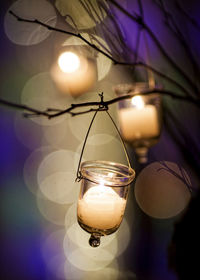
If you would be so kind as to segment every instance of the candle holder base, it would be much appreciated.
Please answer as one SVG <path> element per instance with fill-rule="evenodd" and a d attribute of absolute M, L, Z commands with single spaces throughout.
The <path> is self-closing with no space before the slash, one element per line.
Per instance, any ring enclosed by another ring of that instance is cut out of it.
<path fill-rule="evenodd" d="M 91 236 L 89 240 L 89 243 L 91 247 L 98 247 L 100 244 L 100 239 L 101 235 L 94 233 L 95 234 L 91 234 Z"/>

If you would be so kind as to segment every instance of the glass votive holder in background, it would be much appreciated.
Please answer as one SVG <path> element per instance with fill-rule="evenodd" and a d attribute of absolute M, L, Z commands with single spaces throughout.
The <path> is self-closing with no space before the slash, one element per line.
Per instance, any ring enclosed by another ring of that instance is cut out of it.
<path fill-rule="evenodd" d="M 131 98 L 123 99 L 118 102 L 118 113 L 120 128 L 121 133 L 124 140 L 128 143 L 132 145 L 135 151 L 138 158 L 139 163 L 146 163 L 148 160 L 148 149 L 157 143 L 161 134 L 162 120 L 161 99 L 161 95 L 153 92 L 147 95 L 138 94 L 151 90 L 148 83 L 136 83 L 134 84 L 123 84 L 117 85 L 114 89 L 115 93 L 119 96 L 123 96 L 129 94 L 136 94 Z"/>

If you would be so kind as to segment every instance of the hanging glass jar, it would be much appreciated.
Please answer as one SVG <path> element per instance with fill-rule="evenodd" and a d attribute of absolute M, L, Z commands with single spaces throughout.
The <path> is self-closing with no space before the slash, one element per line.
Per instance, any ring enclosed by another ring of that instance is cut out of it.
<path fill-rule="evenodd" d="M 77 211 L 78 223 L 84 230 L 91 234 L 89 244 L 94 247 L 100 246 L 100 237 L 111 234 L 119 228 L 123 218 L 128 195 L 129 187 L 135 176 L 135 173 L 133 169 L 124 165 L 117 163 L 106 161 L 86 161 L 81 164 L 81 188 L 78 203 Z"/>
<path fill-rule="evenodd" d="M 87 131 L 80 157 L 77 172 L 77 180 L 81 181 L 81 186 L 77 208 L 77 217 L 79 225 L 86 231 L 92 235 L 89 240 L 89 244 L 93 247 L 96 247 L 100 245 L 100 240 L 101 236 L 109 235 L 116 231 L 119 227 L 122 221 L 124 214 L 128 195 L 129 187 L 135 176 L 135 172 L 131 167 L 127 151 L 120 133 L 113 119 L 109 113 L 108 108 L 103 106 L 103 93 L 100 94 L 102 106 L 96 111 L 91 121 L 88 131 Z M 102 110 L 105 111 L 109 117 L 118 133 L 125 153 L 128 164 L 128 166 L 118 163 L 107 161 L 96 160 L 81 162 L 84 150 L 89 133 L 97 113 Z"/>
<path fill-rule="evenodd" d="M 161 130 L 162 121 L 161 114 L 161 98 L 160 94 L 156 93 L 152 93 L 147 95 L 137 95 L 140 93 L 152 90 L 148 83 L 136 83 L 134 84 L 123 84 L 119 85 L 114 88 L 115 92 L 118 96 L 121 96 L 129 94 L 138 94 L 133 97 L 128 99 L 124 99 L 118 102 L 119 109 L 118 113 L 121 133 L 124 140 L 129 143 L 133 146 L 138 157 L 138 161 L 141 163 L 146 163 L 148 150 L 151 146 L 157 143 L 160 136 Z"/>

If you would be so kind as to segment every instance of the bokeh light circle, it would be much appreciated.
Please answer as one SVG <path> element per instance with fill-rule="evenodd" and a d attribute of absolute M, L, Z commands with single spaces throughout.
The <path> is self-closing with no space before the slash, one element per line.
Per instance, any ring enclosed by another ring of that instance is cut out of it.
<path fill-rule="evenodd" d="M 110 265 L 98 270 L 94 272 L 95 271 L 86 271 L 79 269 L 71 264 L 68 260 L 66 260 L 65 267 L 65 275 L 66 279 L 75 280 L 89 279 L 98 280 L 103 280 L 101 279 L 108 280 L 117 280 L 122 279 L 118 277 L 120 273 L 119 270 L 119 266 L 116 260 L 113 261 Z M 130 278 L 125 278 L 128 279 Z"/>
<path fill-rule="evenodd" d="M 44 196 L 48 199 L 54 202 L 61 204 L 67 204 L 72 203 L 77 200 L 79 193 L 79 187 L 78 183 L 75 182 L 75 178 L 76 174 L 74 174 L 74 172 L 67 171 L 65 172 L 57 172 L 53 173 L 45 178 L 40 184 L 40 189 Z"/>
<path fill-rule="evenodd" d="M 43 132 L 43 140 L 47 142 L 46 143 L 56 148 L 59 148 L 62 144 L 64 141 L 65 143 L 69 141 L 70 136 L 68 133 L 67 120 L 64 119 L 58 123 L 54 123 L 56 124 L 42 126 L 41 128 Z"/>
<path fill-rule="evenodd" d="M 5 16 L 4 22 L 4 26 L 5 32 L 7 36 L 12 42 L 16 44 L 28 46 L 32 45 L 37 44 L 46 39 L 50 35 L 52 31 L 51 31 L 46 28 L 39 25 L 33 23 L 21 22 L 17 20 L 14 16 L 9 13 L 9 11 L 12 11 L 19 16 L 26 19 L 37 19 L 42 22 L 48 25 L 55 27 L 57 19 L 56 12 L 53 6 L 48 1 L 44 0 L 18 0 L 11 5 L 7 12 Z"/>
<path fill-rule="evenodd" d="M 116 257 L 124 253 L 124 252 L 127 248 L 131 240 L 131 234 L 129 225 L 126 219 L 127 218 L 123 218 L 122 222 L 117 232 L 116 233 L 116 238 L 118 241 L 118 246 L 116 254 Z"/>
<path fill-rule="evenodd" d="M 37 175 L 37 171 L 40 164 L 43 160 L 43 158 L 51 152 L 52 152 L 52 148 L 48 146 L 43 146 L 45 147 L 41 147 L 35 150 L 29 155 L 24 164 L 23 173 L 24 180 L 26 185 L 30 191 L 34 194 L 36 194 L 38 190 Z"/>
<path fill-rule="evenodd" d="M 73 227 L 74 223 L 77 223 L 77 201 L 71 205 L 68 209 L 66 213 L 65 220 L 65 226 L 66 232 L 72 225 Z M 77 199 L 78 201 L 78 198 Z"/>
<path fill-rule="evenodd" d="M 59 172 L 72 172 L 74 175 L 74 181 L 75 179 L 76 173 L 78 165 L 78 158 L 76 155 L 76 153 L 69 150 L 57 150 L 49 154 L 44 158 L 39 167 L 38 170 L 37 174 L 38 184 L 41 184 L 44 179 L 54 173 Z"/>
<path fill-rule="evenodd" d="M 23 89 L 21 96 L 21 102 L 26 105 L 38 110 L 44 111 L 49 108 L 53 109 L 63 110 L 70 106 L 72 102 L 72 98 L 67 98 L 59 95 L 55 86 L 51 78 L 49 73 L 45 72 L 36 75 L 29 79 L 26 83 Z M 57 124 L 62 121 L 67 119 L 68 115 L 66 114 L 50 119 L 44 116 L 32 118 L 30 120 L 42 125 L 46 125 L 48 126 Z"/>
<path fill-rule="evenodd" d="M 111 263 L 114 259 L 115 255 L 112 254 L 106 250 L 102 248 L 95 248 L 97 250 L 94 250 L 94 248 L 87 248 L 88 249 L 77 248 L 71 252 L 67 251 L 66 253 L 66 257 L 71 264 L 79 269 L 86 271 L 97 271 L 105 267 Z M 66 239 L 65 237 L 64 242 L 66 242 L 67 238 Z"/>
<path fill-rule="evenodd" d="M 156 162 L 149 165 L 143 169 L 139 175 L 136 180 L 135 187 L 135 197 L 138 204 L 143 211 L 148 215 L 154 218 L 163 219 L 170 218 L 179 214 L 187 205 L 191 197 L 191 194 L 187 186 L 188 184 L 191 188 L 191 183 L 188 176 L 186 172 L 183 168 L 172 162 Z"/>
<path fill-rule="evenodd" d="M 65 216 L 68 209 L 68 204 L 59 204 L 51 201 L 45 198 L 42 193 L 38 190 L 36 200 L 37 205 L 38 209 L 43 217 L 48 221 L 55 225 L 64 226 L 65 222 Z"/>
<path fill-rule="evenodd" d="M 114 162 L 118 162 L 127 165 L 127 160 L 124 152 L 122 142 L 121 144 L 120 140 L 115 137 L 109 135 L 101 134 L 96 134 L 88 137 L 87 145 L 85 148 L 83 156 L 84 156 L 84 160 L 106 160 Z M 83 142 L 78 146 L 77 150 L 77 154 L 80 154 L 81 150 L 82 150 Z"/>
<path fill-rule="evenodd" d="M 96 26 L 96 23 L 98 23 L 103 20 L 105 16 L 105 12 L 98 3 L 98 1 L 97 0 L 93 0 L 92 3 L 92 7 L 89 3 L 89 2 L 85 5 L 80 2 L 82 1 L 76 0 L 70 1 L 60 0 L 56 0 L 55 5 L 58 10 L 62 16 L 66 16 L 66 21 L 74 27 L 74 25 L 72 21 L 68 16 L 69 14 L 71 18 L 72 18 L 76 25 L 78 29 L 86 29 L 91 28 Z M 92 15 L 88 14 L 92 12 Z M 105 6 L 106 3 L 103 1 Z"/>

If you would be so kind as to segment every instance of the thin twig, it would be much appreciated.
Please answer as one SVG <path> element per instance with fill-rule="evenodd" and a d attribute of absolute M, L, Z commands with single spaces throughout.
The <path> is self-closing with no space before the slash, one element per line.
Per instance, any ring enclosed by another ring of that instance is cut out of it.
<path fill-rule="evenodd" d="M 149 95 L 155 93 L 159 93 L 162 95 L 168 96 L 174 99 L 191 103 L 197 106 L 198 107 L 200 107 L 200 99 L 196 99 L 192 97 L 187 97 L 179 95 L 171 91 L 167 90 L 154 88 L 155 89 L 151 89 L 141 92 L 133 92 L 133 89 L 128 90 L 125 95 L 120 96 L 109 100 L 107 101 L 88 102 L 74 104 L 70 104 L 72 105 L 66 109 L 62 110 L 50 108 L 43 111 L 21 104 L 14 103 L 0 98 L 0 105 L 2 105 L 21 110 L 29 112 L 30 113 L 25 113 L 26 118 L 27 117 L 40 116 L 44 116 L 50 119 L 66 114 L 70 114 L 72 116 L 89 113 L 89 112 L 93 112 L 98 110 L 103 111 L 107 109 L 110 105 L 118 102 L 122 100 L 129 99 L 137 95 Z M 89 107 L 91 108 L 84 111 L 76 112 L 73 111 L 78 108 L 82 108 L 83 107 Z"/>
<path fill-rule="evenodd" d="M 196 93 L 198 93 L 198 89 L 197 87 L 190 78 L 175 62 L 168 54 L 158 39 L 149 26 L 145 23 L 144 19 L 140 16 L 138 17 L 131 14 L 127 11 L 119 4 L 114 0 L 106 0 L 109 2 L 113 4 L 114 5 L 128 17 L 131 19 L 144 29 L 149 35 L 154 42 L 157 47 L 160 51 L 162 55 L 163 55 L 176 71 L 180 73 L 185 80 L 191 87 L 194 91 Z"/>
<path fill-rule="evenodd" d="M 186 181 L 185 176 L 183 177 L 181 176 L 166 164 L 166 162 L 162 161 L 158 162 L 163 166 L 165 166 L 157 169 L 158 172 L 162 170 L 164 170 L 170 173 L 176 177 L 185 184 L 188 189 L 190 192 L 191 193 L 192 193 L 192 189 L 193 191 L 191 184 L 188 183 L 188 181 Z M 178 165 L 179 170 L 180 170 L 182 175 L 183 175 L 182 170 L 183 169 L 179 166 Z"/>
<path fill-rule="evenodd" d="M 159 7 L 163 13 L 165 17 L 165 23 L 167 27 L 170 31 L 176 40 L 178 40 L 178 41 L 185 51 L 185 53 L 188 57 L 192 65 L 194 72 L 194 74 L 198 76 L 199 70 L 199 65 L 197 64 L 187 40 L 185 39 L 184 35 L 180 29 L 177 25 L 175 20 L 171 13 L 168 11 L 167 10 L 162 0 L 159 0 L 160 4 L 160 5 L 155 1 L 154 1 Z"/>
<path fill-rule="evenodd" d="M 71 23 L 76 31 L 78 35 L 79 31 L 78 33 L 78 28 L 75 22 L 71 16 L 72 15 L 67 15 L 69 14 L 65 15 L 65 19 L 68 23 L 69 21 L 66 19 L 69 18 L 71 22 Z"/>
<path fill-rule="evenodd" d="M 94 44 L 90 42 L 86 39 L 79 33 L 78 34 L 61 29 L 52 27 L 52 26 L 46 24 L 41 22 L 36 19 L 30 20 L 32 19 L 28 19 L 22 18 L 17 15 L 12 11 L 8 11 L 19 21 L 24 22 L 28 22 L 37 24 L 43 26 L 48 29 L 51 30 L 61 33 L 67 34 L 75 37 L 78 38 L 94 49 L 98 52 L 102 54 L 112 61 L 115 65 L 119 65 L 137 67 L 142 67 L 146 69 L 148 69 L 155 73 L 157 75 L 163 78 L 169 82 L 175 85 L 181 89 L 185 94 L 190 95 L 190 93 L 180 84 L 176 81 L 170 77 L 169 77 L 163 73 L 152 67 L 143 62 L 136 62 L 138 63 L 132 62 L 122 62 L 117 60 L 109 54 L 98 47 Z"/>
<path fill-rule="evenodd" d="M 19 104 L 5 100 L 1 98 L 0 99 L 0 105 L 6 106 L 17 109 L 26 111 L 30 112 L 34 115 L 39 115 L 37 116 L 42 115 L 48 117 L 51 115 L 47 112 L 48 110 L 47 108 L 47 111 L 41 111 L 25 105 L 21 104 Z"/>
<path fill-rule="evenodd" d="M 80 33 L 76 34 L 76 33 L 64 30 L 59 28 L 53 27 L 40 21 L 36 19 L 30 20 L 32 19 L 28 19 L 22 18 L 17 15 L 12 11 L 9 11 L 9 13 L 13 15 L 17 20 L 23 22 L 27 22 L 40 25 L 48 29 L 49 30 L 55 31 L 61 33 L 67 34 L 80 39 L 80 40 L 84 42 L 91 47 L 101 53 L 105 56 L 111 60 L 115 63 L 116 63 L 115 59 L 110 55 L 105 52 L 97 47 L 95 44 L 93 44 L 83 37 Z"/>
<path fill-rule="evenodd" d="M 132 65 L 135 67 L 141 67 L 151 71 L 155 74 L 169 82 L 179 88 L 184 93 L 188 96 L 190 96 L 189 90 L 188 92 L 181 84 L 180 84 L 175 80 L 165 74 L 161 72 L 149 65 L 145 63 L 141 62 L 137 62 Z"/>

